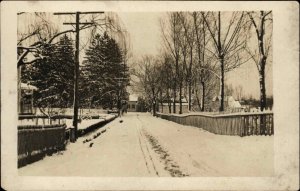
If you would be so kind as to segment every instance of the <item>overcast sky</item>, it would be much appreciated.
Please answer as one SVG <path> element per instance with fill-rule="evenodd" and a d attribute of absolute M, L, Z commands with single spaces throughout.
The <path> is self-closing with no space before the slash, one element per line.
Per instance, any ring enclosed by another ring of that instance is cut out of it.
<path fill-rule="evenodd" d="M 122 12 L 118 14 L 125 25 L 126 29 L 129 33 L 132 47 L 133 55 L 136 57 L 146 54 L 152 54 L 154 55 L 158 53 L 161 44 L 160 31 L 161 31 L 159 23 L 159 18 L 164 14 L 156 12 L 148 13 L 143 13 Z"/>
<path fill-rule="evenodd" d="M 165 13 L 161 12 L 142 13 L 138 12 L 134 13 L 132 12 L 124 13 L 118 13 L 126 28 L 130 35 L 131 41 L 132 50 L 134 58 L 140 57 L 142 55 L 147 54 L 151 54 L 155 55 L 158 54 L 162 43 L 161 40 L 160 17 L 165 16 Z M 249 62 L 243 65 L 239 68 L 226 74 L 225 73 L 225 77 L 227 84 L 231 84 L 234 86 L 242 85 L 243 89 L 246 94 L 252 94 L 255 98 L 259 98 L 259 89 L 258 72 L 255 64 L 251 60 Z M 266 85 L 267 95 L 271 95 L 273 86 L 272 85 L 272 67 L 268 66 L 266 70 Z"/>
<path fill-rule="evenodd" d="M 117 12 L 118 15 L 124 25 L 130 36 L 130 41 L 132 53 L 133 55 L 132 60 L 135 60 L 139 58 L 143 55 L 149 54 L 154 56 L 158 54 L 162 46 L 161 35 L 160 23 L 159 19 L 167 14 L 164 12 Z M 244 90 L 245 94 L 252 94 L 255 98 L 259 98 L 259 91 L 258 72 L 255 64 L 251 61 L 250 61 L 239 68 L 224 75 L 227 84 L 232 84 L 233 86 L 242 85 Z M 62 27 L 61 31 L 62 30 L 71 27 L 62 25 L 63 22 L 66 21 L 70 22 L 74 20 L 74 17 L 68 16 L 64 18 L 56 16 L 49 14 L 48 19 L 52 21 L 54 24 Z M 270 64 L 266 69 L 266 85 L 267 95 L 272 95 L 272 67 Z M 32 16 L 29 20 L 26 15 L 21 16 L 23 17 L 19 17 L 19 29 L 26 29 L 29 23 L 32 24 Z M 86 47 L 88 41 L 84 39 L 85 32 L 83 30 L 81 33 L 81 47 Z M 84 50 L 83 48 L 80 52 L 81 61 L 83 58 Z M 87 36 L 89 33 L 86 33 Z"/>

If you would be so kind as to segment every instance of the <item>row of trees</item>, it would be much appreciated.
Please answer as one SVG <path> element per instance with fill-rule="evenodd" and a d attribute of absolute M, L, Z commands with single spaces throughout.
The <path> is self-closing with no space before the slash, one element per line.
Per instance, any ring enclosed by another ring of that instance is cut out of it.
<path fill-rule="evenodd" d="M 260 107 L 262 111 L 266 106 L 265 69 L 269 56 L 272 45 L 272 16 L 271 11 L 261 11 L 257 12 L 177 12 L 167 13 L 167 16 L 161 19 L 161 31 L 163 42 L 162 54 L 155 57 L 146 56 L 139 61 L 140 71 L 134 73 L 140 80 L 139 85 L 153 106 L 158 100 L 169 103 L 169 113 L 172 105 L 172 112 L 176 114 L 176 102 L 179 102 L 179 113 L 182 113 L 182 98 L 187 98 L 189 105 L 189 110 L 192 111 L 192 101 L 198 105 L 199 110 L 204 111 L 209 99 L 215 95 L 219 95 L 220 99 L 220 104 L 219 111 L 224 111 L 224 97 L 230 95 L 225 95 L 225 81 L 226 73 L 235 69 L 247 62 L 253 62 L 257 67 L 259 75 L 260 97 Z"/>
<path fill-rule="evenodd" d="M 125 100 L 128 96 L 126 90 L 126 86 L 129 85 L 128 71 L 128 67 L 124 64 L 121 49 L 113 38 L 109 37 L 107 33 L 103 35 L 97 34 L 86 51 L 86 56 L 80 71 L 81 71 L 79 84 L 80 106 L 87 108 L 103 106 L 112 108 L 113 106 L 117 105 L 122 96 Z M 47 47 L 41 54 L 45 56 L 45 59 L 36 61 L 34 64 L 27 64 L 22 71 L 22 81 L 33 85 L 37 87 L 39 91 L 35 93 L 35 105 L 43 110 L 46 108 L 67 108 L 72 106 L 73 102 L 74 84 L 74 50 L 72 41 L 67 35 L 63 35 L 57 44 Z"/>
<path fill-rule="evenodd" d="M 39 90 L 34 95 L 35 105 L 40 108 L 43 113 L 46 113 L 45 109 L 63 106 L 66 107 L 71 107 L 73 103 L 74 81 L 74 51 L 73 44 L 70 38 L 66 34 L 60 38 L 58 43 L 50 45 L 45 48 L 39 53 L 44 56 L 44 59 L 37 59 L 35 62 L 22 66 L 21 75 L 21 82 L 29 84 L 36 86 Z"/>
<path fill-rule="evenodd" d="M 35 105 L 40 108 L 43 113 L 48 114 L 45 109 L 54 108 L 54 107 L 63 108 L 71 107 L 73 105 L 74 85 L 74 69 L 75 65 L 74 56 L 74 44 L 70 34 L 75 31 L 69 30 L 59 32 L 55 31 L 51 32 L 52 27 L 50 22 L 44 14 L 35 13 L 35 17 L 42 18 L 42 21 L 32 25 L 34 30 L 30 30 L 23 34 L 19 33 L 18 50 L 18 55 L 19 83 L 22 82 L 36 86 L 38 90 L 35 94 Z M 90 41 L 88 42 L 89 46 L 85 52 L 86 57 L 80 67 L 79 91 L 80 103 L 80 107 L 86 108 L 103 106 L 104 107 L 113 107 L 121 101 L 122 96 L 125 100 L 127 96 L 126 87 L 129 83 L 128 72 L 128 68 L 125 62 L 128 50 L 120 47 L 119 43 L 115 39 L 111 29 L 109 34 L 105 32 L 97 32 L 97 28 L 100 24 L 94 19 L 92 23 L 79 30 L 92 29 L 89 37 Z"/>

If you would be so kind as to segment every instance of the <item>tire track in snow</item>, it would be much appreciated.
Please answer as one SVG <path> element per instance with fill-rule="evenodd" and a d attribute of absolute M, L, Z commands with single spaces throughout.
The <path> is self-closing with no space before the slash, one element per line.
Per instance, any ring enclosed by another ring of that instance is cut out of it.
<path fill-rule="evenodd" d="M 183 172 L 180 168 L 178 164 L 173 160 L 171 158 L 167 151 L 163 148 L 162 147 L 154 136 L 151 135 L 147 132 L 144 133 L 151 144 L 153 149 L 154 149 L 155 153 L 157 153 L 162 161 L 164 161 L 164 165 L 165 167 L 164 169 L 168 171 L 172 177 L 182 177 L 189 176 L 188 174 Z"/>
<path fill-rule="evenodd" d="M 171 158 L 167 151 L 160 145 L 157 139 L 145 130 L 145 128 L 143 128 L 143 125 L 141 125 L 142 130 L 141 134 L 143 133 L 145 136 L 146 140 L 148 140 L 152 147 L 152 148 L 156 154 L 158 154 L 160 159 L 164 162 L 164 169 L 169 172 L 169 174 L 173 177 L 181 177 L 190 176 L 186 173 L 183 173 L 178 164 L 173 160 Z M 141 124 L 143 124 L 141 119 L 137 116 Z M 150 152 L 147 145 L 147 149 L 150 156 Z M 151 159 L 151 160 L 154 166 L 154 164 L 152 158 Z"/>
<path fill-rule="evenodd" d="M 146 148 L 150 159 L 152 164 L 152 166 L 157 176 L 159 176 L 159 175 L 158 171 L 157 171 L 155 166 L 151 155 L 147 144 L 145 143 Z M 140 136 L 143 137 L 141 130 L 140 132 Z M 144 138 L 143 140 L 145 140 Z"/>
<path fill-rule="evenodd" d="M 152 157 L 150 153 L 147 145 L 145 141 L 145 138 L 144 139 L 141 131 L 142 127 L 142 123 L 137 114 L 137 118 L 140 124 L 139 126 L 137 123 L 136 127 L 139 139 L 139 142 L 140 148 L 142 152 L 145 162 L 147 169 L 149 174 L 151 174 L 148 163 L 151 163 L 154 171 L 157 176 L 159 176 L 159 175 L 158 171 L 157 171 L 153 161 Z M 144 145 L 145 148 L 146 146 L 147 155 L 149 158 L 150 162 L 148 162 L 146 155 L 146 154 L 142 145 Z M 144 140 L 143 144 L 142 142 L 141 139 L 142 140 Z"/>
<path fill-rule="evenodd" d="M 139 135 L 139 143 L 141 151 L 142 152 L 146 167 L 149 174 L 150 174 L 150 172 L 146 158 L 144 151 L 143 151 L 140 137 Z M 138 130 L 137 129 L 137 131 L 138 131 Z"/>

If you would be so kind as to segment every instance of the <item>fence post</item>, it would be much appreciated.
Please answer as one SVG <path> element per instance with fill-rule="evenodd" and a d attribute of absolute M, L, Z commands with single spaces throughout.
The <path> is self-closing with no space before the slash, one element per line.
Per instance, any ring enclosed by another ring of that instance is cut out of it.
<path fill-rule="evenodd" d="M 265 129 L 266 131 L 265 122 L 265 116 L 264 115 L 260 115 L 260 133 L 261 135 L 265 135 Z"/>
<path fill-rule="evenodd" d="M 70 129 L 70 142 L 74 143 L 76 140 L 76 130 L 74 126 L 73 125 Z"/>

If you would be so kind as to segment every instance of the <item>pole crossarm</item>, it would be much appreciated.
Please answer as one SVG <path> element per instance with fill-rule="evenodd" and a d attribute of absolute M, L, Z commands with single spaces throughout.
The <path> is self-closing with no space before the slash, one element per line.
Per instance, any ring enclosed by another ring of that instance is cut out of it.
<path fill-rule="evenodd" d="M 53 14 L 56 15 L 73 15 L 78 13 L 79 14 L 104 14 L 104 11 L 97 11 L 99 12 L 96 11 L 94 12 L 57 12 Z"/>
<path fill-rule="evenodd" d="M 96 23 L 92 22 L 85 22 L 81 23 L 80 20 L 80 15 L 83 14 L 103 14 L 104 12 L 102 11 L 100 12 L 58 12 L 53 14 L 56 15 L 75 15 L 76 22 L 66 22 L 62 24 L 67 25 L 75 25 L 76 38 L 75 43 L 75 58 L 74 77 L 74 92 L 73 111 L 74 111 L 73 118 L 73 125 L 74 129 L 71 134 L 72 136 L 71 142 L 76 142 L 77 138 L 78 120 L 79 97 L 78 92 L 78 88 L 79 74 L 80 76 L 79 69 L 79 45 L 80 41 L 79 34 L 80 30 L 85 27 L 80 28 L 80 25 L 93 25 Z"/>
<path fill-rule="evenodd" d="M 76 12 L 58 12 L 54 13 L 54 15 L 69 15 L 76 14 Z"/>
<path fill-rule="evenodd" d="M 90 12 L 78 12 L 81 14 L 104 14 L 104 11 L 93 11 L 95 12 L 92 11 Z"/>
<path fill-rule="evenodd" d="M 79 25 L 84 25 L 95 24 L 92 22 L 87 22 L 83 23 L 78 23 Z M 73 23 L 66 22 L 62 24 L 66 25 L 76 25 L 77 23 Z"/>

